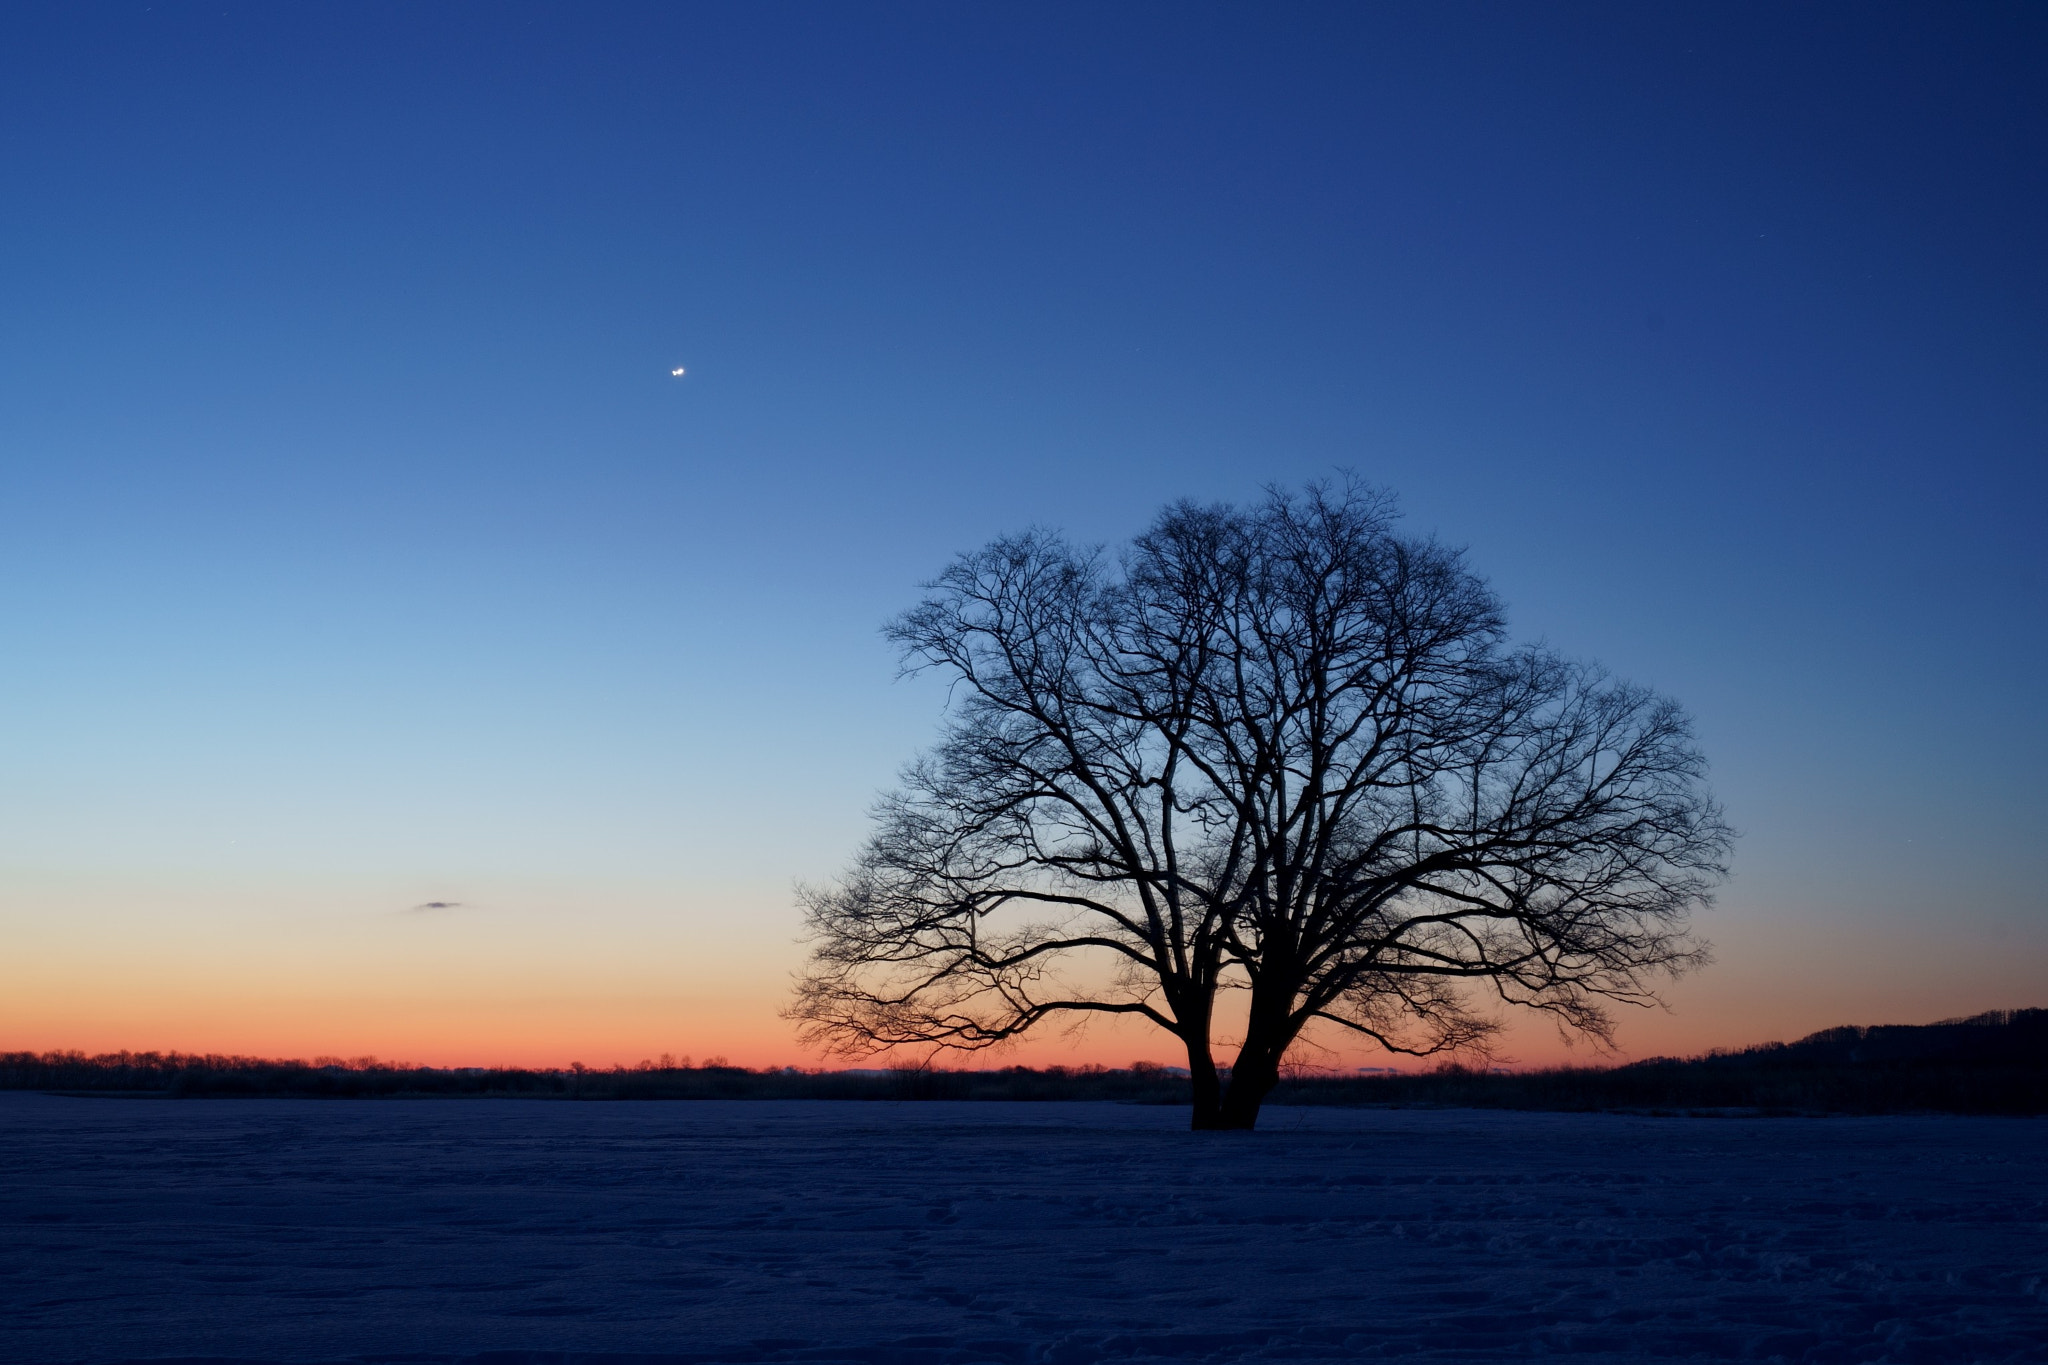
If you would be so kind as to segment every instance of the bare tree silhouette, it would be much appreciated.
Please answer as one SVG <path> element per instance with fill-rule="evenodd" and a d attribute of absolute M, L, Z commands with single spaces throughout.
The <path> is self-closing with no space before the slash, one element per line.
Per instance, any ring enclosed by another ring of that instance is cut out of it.
<path fill-rule="evenodd" d="M 1499 601 L 1453 549 L 1395 533 L 1392 497 L 1352 483 L 1271 492 L 1255 507 L 1174 505 L 1116 558 L 1034 530 L 960 557 L 889 630 L 910 671 L 937 670 L 955 684 L 947 729 L 876 810 L 873 837 L 837 884 L 802 891 L 814 948 L 790 1011 L 808 1042 L 852 1053 L 917 1044 L 974 1050 L 1003 1042 L 1057 1014 L 1139 1014 L 1178 1037 L 1189 1057 L 1196 1128 L 1250 1128 L 1302 1030 L 1319 1021 L 1407 1054 L 1482 1047 L 1495 1026 L 1475 1008 L 1471 990 L 1552 1014 L 1567 1028 L 1606 1039 L 1612 1001 L 1649 1003 L 1653 979 L 1705 961 L 1687 921 L 1722 876 L 1731 835 L 1708 791 L 1686 714 L 1673 702 L 1537 648 L 1509 648 Z M 1246 1029 L 1225 1083 L 1212 1040 L 1220 991 L 1248 990 Z"/>

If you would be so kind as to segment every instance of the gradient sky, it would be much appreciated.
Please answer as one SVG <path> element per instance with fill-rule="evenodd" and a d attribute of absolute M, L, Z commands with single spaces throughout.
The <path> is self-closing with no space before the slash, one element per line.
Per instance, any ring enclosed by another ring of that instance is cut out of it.
<path fill-rule="evenodd" d="M 1703 924 L 1722 960 L 1622 1032 L 1630 1056 L 2048 1002 L 2048 534 L 2048 10 L 2036 5 L 613 6 L 101 3 L 0 8 L 0 1048 L 164 1048 L 601 1064 L 668 1052 L 760 1064 L 807 1061 L 776 1014 L 800 955 L 791 883 L 830 877 L 861 840 L 867 803 L 935 729 L 940 689 L 899 681 L 877 628 L 956 552 L 1032 522 L 1115 541 L 1178 496 L 1236 500 L 1346 466 L 1401 493 L 1411 526 L 1465 545 L 1508 602 L 1516 630 L 1675 694 L 1692 708 L 1740 842 L 1734 879 Z M 1165 1037 L 1103 1028 L 1027 1047 L 1021 1059 L 1177 1060 Z"/>

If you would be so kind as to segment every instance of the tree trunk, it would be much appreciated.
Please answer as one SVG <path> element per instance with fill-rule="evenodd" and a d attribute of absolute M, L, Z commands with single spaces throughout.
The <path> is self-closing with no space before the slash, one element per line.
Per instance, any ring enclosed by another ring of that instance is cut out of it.
<path fill-rule="evenodd" d="M 1222 1098 L 1215 1129 L 1249 1131 L 1255 1128 L 1260 1109 L 1265 1098 L 1277 1084 L 1278 1076 L 1277 1062 L 1263 1058 L 1251 1058 L 1241 1054 L 1231 1073 L 1230 1083 Z"/>
<path fill-rule="evenodd" d="M 1222 1092 L 1221 1080 L 1204 1032 L 1198 1039 L 1187 1042 L 1192 1098 L 1191 1128 L 1198 1131 L 1221 1128 Z"/>
<path fill-rule="evenodd" d="M 1232 1068 L 1229 1082 L 1211 1127 L 1223 1130 L 1249 1131 L 1254 1129 L 1264 1100 L 1276 1086 L 1279 1078 L 1279 1067 L 1295 1031 L 1289 1024 L 1286 1006 L 1292 992 L 1273 998 L 1261 998 L 1261 993 L 1255 988 L 1245 1041 Z"/>

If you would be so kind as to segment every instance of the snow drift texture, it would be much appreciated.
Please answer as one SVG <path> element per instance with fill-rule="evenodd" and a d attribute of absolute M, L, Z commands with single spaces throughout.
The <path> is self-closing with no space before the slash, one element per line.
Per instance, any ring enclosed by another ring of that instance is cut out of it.
<path fill-rule="evenodd" d="M 578 1360 L 1013 1362 L 1510 1358 L 2048 1361 L 2048 1129 L 2041 1120 L 1978 1118 L 1692 1119 L 1470 1111 L 1276 1110 L 1258 1134 L 1188 1134 L 1180 1109 L 1090 1104 L 350 1102 L 76 1098 L 0 1094 L 0 1358 L 62 1362 L 181 1356 L 276 1361 L 463 1359 L 489 1352 L 496 1365 Z"/>

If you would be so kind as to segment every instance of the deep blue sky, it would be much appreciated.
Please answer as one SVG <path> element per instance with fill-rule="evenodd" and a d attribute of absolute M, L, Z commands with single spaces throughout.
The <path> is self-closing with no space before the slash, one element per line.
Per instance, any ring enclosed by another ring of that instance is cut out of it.
<path fill-rule="evenodd" d="M 1113 541 L 1175 497 L 1238 499 L 1347 466 L 1402 493 L 1412 525 L 1468 546 L 1529 634 L 1676 694 L 1693 708 L 1742 843 L 1724 908 L 1706 923 L 1725 961 L 1677 1001 L 1693 1037 L 2017 1004 L 2048 973 L 2045 478 L 2048 420 L 2048 11 L 2039 6 L 416 6 L 127 4 L 0 9 L 0 928 L 66 992 L 107 953 L 215 955 L 204 995 L 333 951 L 334 927 L 432 898 L 481 907 L 436 939 L 378 947 L 389 919 L 351 943 L 457 973 L 476 936 L 519 943 L 527 971 L 580 952 L 587 1003 L 621 962 L 645 971 L 657 1051 L 748 1008 L 762 1038 L 795 953 L 789 881 L 830 875 L 859 840 L 865 803 L 931 730 L 939 694 L 896 682 L 876 627 L 954 552 L 1033 521 Z M 128 1019 L 137 1046 L 228 1036 L 167 1004 Z M 75 1035 L 48 996 L 20 994 L 0 1030 L 53 1045 Z"/>

